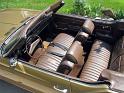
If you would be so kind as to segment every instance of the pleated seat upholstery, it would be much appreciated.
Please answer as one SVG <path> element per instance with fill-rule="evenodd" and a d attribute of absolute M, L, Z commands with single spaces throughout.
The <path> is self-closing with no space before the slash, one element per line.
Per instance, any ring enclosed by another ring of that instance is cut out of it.
<path fill-rule="evenodd" d="M 62 59 L 62 58 L 48 53 L 47 53 L 43 55 L 39 58 L 39 59 L 38 63 L 36 65 L 37 67 L 44 68 L 49 70 L 56 71 L 56 70 L 60 64 L 60 63 Z"/>
<path fill-rule="evenodd" d="M 60 33 L 60 34 L 56 36 L 56 37 L 51 43 L 59 46 L 59 44 L 62 49 L 62 47 L 65 48 L 67 50 L 68 50 L 72 43 L 74 39 L 75 38 L 69 35 L 64 33 Z"/>
<path fill-rule="evenodd" d="M 51 43 L 46 50 L 46 51 L 39 59 L 36 65 L 38 67 L 47 69 L 53 71 L 57 71 L 58 68 L 61 62 L 67 51 L 71 45 L 74 39 L 75 38 L 67 34 L 61 33 L 60 34 L 56 36 L 56 37 Z"/>

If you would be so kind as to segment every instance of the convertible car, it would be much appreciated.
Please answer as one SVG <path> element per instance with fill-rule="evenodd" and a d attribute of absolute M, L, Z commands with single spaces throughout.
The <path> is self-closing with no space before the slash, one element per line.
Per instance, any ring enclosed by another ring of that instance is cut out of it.
<path fill-rule="evenodd" d="M 71 15 L 56 14 L 57 10 L 61 8 L 64 4 L 63 0 L 58 0 L 57 2 L 50 6 L 45 10 L 41 12 L 40 11 L 24 10 L 26 9 L 16 10 L 11 9 L 5 10 L 1 10 L 0 13 L 0 61 L 1 59 L 0 66 L 0 79 L 3 80 L 34 93 L 124 93 L 124 19 L 119 20 L 101 19 L 91 19 L 86 17 L 82 17 Z"/>

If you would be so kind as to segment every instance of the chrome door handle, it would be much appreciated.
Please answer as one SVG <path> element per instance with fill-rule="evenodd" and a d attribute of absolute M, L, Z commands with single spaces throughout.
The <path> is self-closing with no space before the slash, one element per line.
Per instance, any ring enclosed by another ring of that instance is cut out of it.
<path fill-rule="evenodd" d="M 53 88 L 58 91 L 63 93 L 67 93 L 68 90 L 66 89 L 60 89 L 55 86 Z"/>

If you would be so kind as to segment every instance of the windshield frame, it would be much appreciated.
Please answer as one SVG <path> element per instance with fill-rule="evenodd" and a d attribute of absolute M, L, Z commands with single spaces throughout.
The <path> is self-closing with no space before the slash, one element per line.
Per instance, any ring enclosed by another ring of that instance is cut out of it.
<path fill-rule="evenodd" d="M 33 15 L 33 17 L 29 17 L 28 19 L 15 29 L 13 30 L 11 34 L 7 37 L 1 45 L 0 50 L 1 50 L 1 54 L 3 57 L 7 56 L 10 52 L 17 44 L 17 42 L 18 44 L 21 39 L 22 38 L 24 38 L 20 36 L 22 35 L 20 35 L 22 31 L 25 27 L 34 17 Z M 8 46 L 12 43 L 10 42 L 14 41 L 12 46 L 9 46 L 12 48 L 7 49 L 5 49 L 9 47 Z"/>

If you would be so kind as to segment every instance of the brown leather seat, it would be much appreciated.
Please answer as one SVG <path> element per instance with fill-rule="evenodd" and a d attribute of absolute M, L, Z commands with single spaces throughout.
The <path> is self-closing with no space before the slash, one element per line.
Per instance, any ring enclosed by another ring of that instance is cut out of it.
<path fill-rule="evenodd" d="M 76 64 L 79 63 L 81 63 L 83 58 L 82 59 L 83 55 L 83 48 L 80 42 L 79 41 L 75 41 L 71 46 L 68 51 L 65 57 L 66 57 L 66 60 L 68 60 Z"/>
<path fill-rule="evenodd" d="M 44 68 L 49 70 L 56 71 L 61 62 L 62 58 L 48 53 L 47 53 L 43 55 L 39 58 L 39 59 L 36 65 L 37 67 Z"/>
<path fill-rule="evenodd" d="M 100 75 L 102 71 L 108 67 L 108 65 L 110 57 L 111 46 L 107 43 L 103 41 L 99 40 L 95 40 L 93 44 L 87 60 L 84 66 L 82 72 L 81 70 L 80 78 L 82 81 L 91 82 L 96 82 L 99 78 Z"/>
<path fill-rule="evenodd" d="M 73 68 L 74 67 L 74 63 L 70 62 L 72 61 L 65 60 L 63 61 L 62 62 L 58 69 L 57 68 L 57 72 L 61 73 L 66 74 L 66 75 L 70 73 L 70 72 Z"/>
<path fill-rule="evenodd" d="M 84 65 L 83 56 L 83 47 L 82 47 L 80 42 L 79 41 L 75 41 L 71 46 L 67 52 L 64 58 L 63 59 L 63 60 L 57 71 L 64 74 L 69 74 L 70 72 L 72 73 L 69 75 L 74 76 L 76 77 L 80 71 L 82 67 L 83 63 Z M 75 65 L 73 64 L 79 64 L 77 65 L 73 66 Z M 73 71 L 70 70 L 74 69 L 73 70 Z"/>
<path fill-rule="evenodd" d="M 56 46 L 49 46 L 46 51 L 47 53 L 55 55 L 60 57 L 64 57 L 67 51 L 60 48 Z"/>
<path fill-rule="evenodd" d="M 45 49 L 43 48 L 38 48 L 34 53 L 29 62 L 31 64 L 35 65 L 39 59 L 41 55 L 43 55 L 45 53 Z"/>
<path fill-rule="evenodd" d="M 50 43 L 55 45 L 66 50 L 68 50 L 72 43 L 74 39 L 75 38 L 69 35 L 64 33 L 60 33 L 60 34 L 56 36 L 56 38 Z"/>
<path fill-rule="evenodd" d="M 75 38 L 67 34 L 61 33 L 52 41 L 54 42 L 51 42 L 51 43 L 46 50 L 46 51 L 39 59 L 36 65 L 37 66 L 41 68 L 43 68 L 48 69 L 53 71 L 57 71 L 58 68 L 62 60 L 62 59 L 65 55 L 67 51 L 67 50 L 71 45 L 74 39 Z"/>
<path fill-rule="evenodd" d="M 79 29 L 82 31 L 79 31 L 74 40 L 73 43 L 67 52 L 63 60 L 62 61 L 62 62 L 57 71 L 64 74 L 68 74 L 70 72 L 70 75 L 76 77 L 79 73 L 84 63 L 83 56 L 83 46 L 82 46 L 85 42 L 87 39 L 90 33 L 91 35 L 94 29 L 94 25 L 93 22 L 89 19 L 87 20 L 86 20 L 82 26 L 82 29 Z M 70 63 L 71 61 L 72 63 L 72 64 Z M 63 71 L 61 70 L 64 69 Z M 74 65 L 75 64 L 77 65 Z M 68 70 L 68 73 L 67 72 Z"/>
<path fill-rule="evenodd" d="M 42 55 L 39 59 L 37 64 L 35 65 L 42 68 L 50 69 L 48 70 L 56 71 L 61 62 L 62 58 L 66 53 L 67 52 L 62 49 L 58 47 L 54 46 L 49 46 L 45 52 L 46 53 Z"/>

